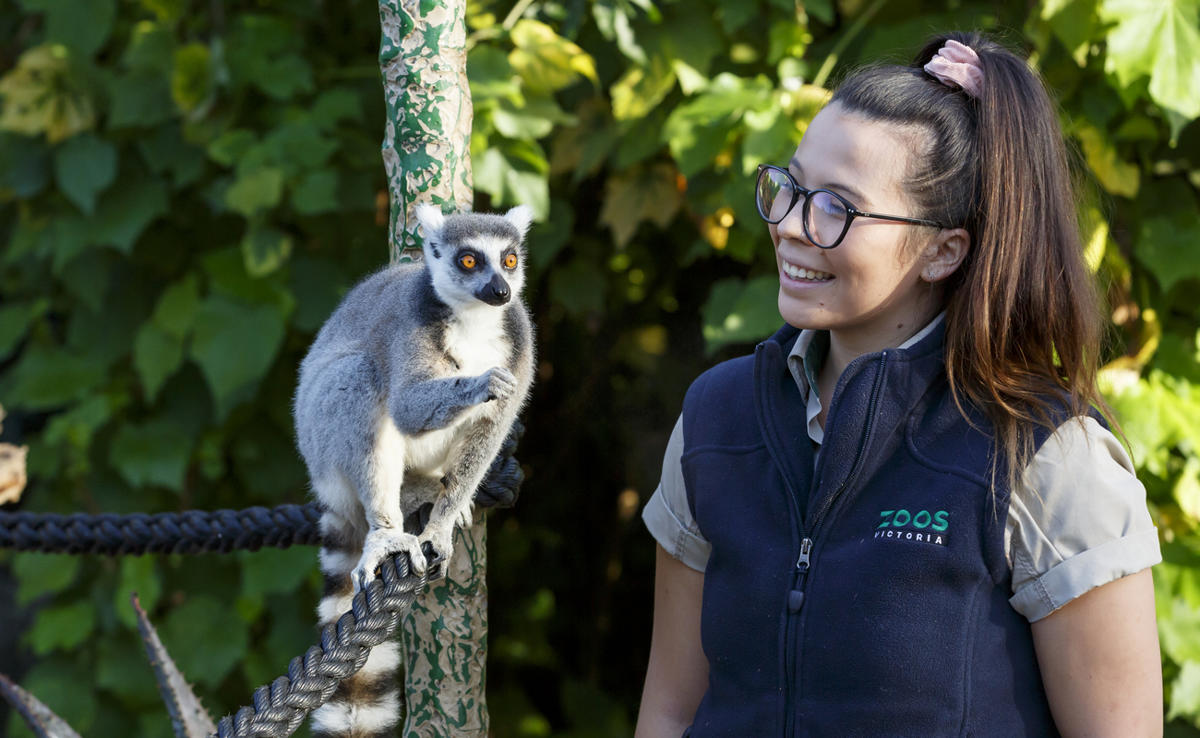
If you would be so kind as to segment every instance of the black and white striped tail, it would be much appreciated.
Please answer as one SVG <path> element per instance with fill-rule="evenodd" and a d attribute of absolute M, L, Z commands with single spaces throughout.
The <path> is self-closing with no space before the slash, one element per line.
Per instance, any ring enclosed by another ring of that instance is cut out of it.
<path fill-rule="evenodd" d="M 398 642 L 392 641 L 377 645 L 371 651 L 362 669 L 341 683 L 329 701 L 314 711 L 311 716 L 312 735 L 321 738 L 375 738 L 395 735 L 396 726 L 401 717 L 401 708 L 396 679 L 400 656 Z M 317 608 L 318 620 L 321 627 L 336 622 L 341 615 L 350 610 L 353 592 L 350 573 L 362 553 L 362 541 L 340 516 L 326 510 L 319 522 L 324 544 L 319 554 L 320 566 L 325 582 L 325 593 Z"/>

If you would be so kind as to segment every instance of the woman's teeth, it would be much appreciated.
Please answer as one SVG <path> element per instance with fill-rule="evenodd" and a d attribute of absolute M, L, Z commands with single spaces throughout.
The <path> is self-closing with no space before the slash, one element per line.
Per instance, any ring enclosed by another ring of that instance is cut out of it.
<path fill-rule="evenodd" d="M 812 281 L 826 281 L 833 278 L 833 274 L 802 268 L 790 263 L 783 262 L 783 269 L 786 274 L 794 279 L 802 279 Z"/>

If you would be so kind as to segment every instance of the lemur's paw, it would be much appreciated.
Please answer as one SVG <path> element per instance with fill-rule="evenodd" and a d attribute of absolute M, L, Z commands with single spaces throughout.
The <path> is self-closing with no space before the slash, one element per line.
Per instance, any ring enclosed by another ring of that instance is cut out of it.
<path fill-rule="evenodd" d="M 362 555 L 357 565 L 352 571 L 352 579 L 355 592 L 364 589 L 376 575 L 376 570 L 390 555 L 402 552 L 408 554 L 412 570 L 418 574 L 424 573 L 426 566 L 420 547 L 420 542 L 416 536 L 394 528 L 378 528 L 369 531 L 365 539 Z"/>
<path fill-rule="evenodd" d="M 484 374 L 487 379 L 487 401 L 508 399 L 515 391 L 517 386 L 515 376 L 505 367 L 494 367 Z"/>
<path fill-rule="evenodd" d="M 421 543 L 428 542 L 433 549 L 435 556 L 443 562 L 448 562 L 453 552 L 453 536 L 455 527 L 453 523 L 447 525 L 431 521 L 419 537 Z"/>

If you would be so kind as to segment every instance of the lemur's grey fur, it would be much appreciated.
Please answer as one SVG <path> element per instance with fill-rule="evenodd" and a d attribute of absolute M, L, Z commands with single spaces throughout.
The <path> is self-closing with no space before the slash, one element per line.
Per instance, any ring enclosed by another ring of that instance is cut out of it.
<path fill-rule="evenodd" d="M 404 550 L 418 572 L 427 567 L 420 545 L 428 541 L 438 555 L 449 561 L 455 525 L 471 521 L 473 496 L 528 395 L 533 375 L 533 335 L 529 316 L 519 297 L 524 280 L 524 237 L 532 215 L 524 205 L 500 215 L 467 213 L 444 216 L 435 206 L 419 206 L 417 216 L 425 235 L 424 261 L 387 267 L 354 287 L 319 332 L 301 367 L 294 412 L 299 448 L 309 470 L 315 497 L 326 508 L 320 523 L 325 545 L 320 554 L 327 592 L 318 609 L 321 624 L 332 622 L 349 608 L 351 594 L 365 585 L 385 556 Z M 393 643 L 375 649 L 356 679 L 313 715 L 317 733 L 367 735 L 393 726 L 395 691 L 382 691 L 399 658 Z M 404 520 L 426 502 L 433 502 L 427 525 L 418 536 L 404 531 Z"/>

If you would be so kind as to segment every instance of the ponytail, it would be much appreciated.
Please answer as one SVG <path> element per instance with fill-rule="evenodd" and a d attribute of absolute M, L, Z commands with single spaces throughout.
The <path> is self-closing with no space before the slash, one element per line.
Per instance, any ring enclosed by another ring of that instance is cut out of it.
<path fill-rule="evenodd" d="M 1034 431 L 1039 426 L 1052 430 L 1069 417 L 1085 415 L 1095 406 L 1109 414 L 1095 384 L 1104 321 L 1095 284 L 1085 264 L 1066 149 L 1055 108 L 1040 77 L 1020 57 L 979 33 L 947 33 L 931 40 L 908 67 L 889 66 L 863 69 L 841 84 L 832 99 L 866 118 L 923 128 L 928 133 L 924 150 L 913 152 L 908 191 L 922 217 L 963 227 L 972 235 L 970 252 L 946 285 L 946 371 L 956 404 L 980 409 L 994 426 L 997 457 L 1011 487 L 1032 456 Z M 970 93 L 923 70 L 950 40 L 974 50 L 983 79 Z"/>

